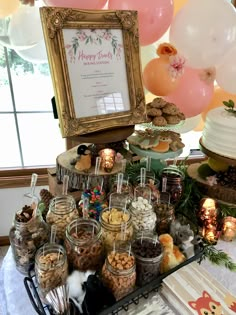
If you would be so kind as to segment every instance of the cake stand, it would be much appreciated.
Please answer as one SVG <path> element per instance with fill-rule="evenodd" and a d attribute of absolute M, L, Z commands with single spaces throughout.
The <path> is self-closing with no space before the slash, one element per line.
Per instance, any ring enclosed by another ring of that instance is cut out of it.
<path fill-rule="evenodd" d="M 183 151 L 182 149 L 175 151 L 176 152 L 168 150 L 170 151 L 164 153 L 160 153 L 150 150 L 151 149 L 146 150 L 142 149 L 138 146 L 130 144 L 129 145 L 130 150 L 136 154 L 141 157 L 150 157 L 151 159 L 151 168 L 158 172 L 163 169 L 166 165 L 166 164 L 165 160 L 169 159 L 173 159 L 179 156 Z"/>
<path fill-rule="evenodd" d="M 236 166 L 236 158 L 234 159 L 218 154 L 208 149 L 204 146 L 202 142 L 202 138 L 201 137 L 199 141 L 200 149 L 201 151 L 209 157 L 213 158 L 214 159 L 224 162 L 232 166 Z"/>

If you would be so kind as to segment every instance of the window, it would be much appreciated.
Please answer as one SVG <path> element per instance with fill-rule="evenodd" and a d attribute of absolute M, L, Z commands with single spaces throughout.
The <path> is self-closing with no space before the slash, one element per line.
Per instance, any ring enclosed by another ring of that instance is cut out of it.
<path fill-rule="evenodd" d="M 0 144 L 1 148 L 0 161 L 0 169 L 13 168 L 31 168 L 55 165 L 57 156 L 61 153 L 65 151 L 65 139 L 63 139 L 60 132 L 59 121 L 54 118 L 51 100 L 54 94 L 48 64 L 33 64 L 23 59 L 13 50 L 0 45 Z"/>

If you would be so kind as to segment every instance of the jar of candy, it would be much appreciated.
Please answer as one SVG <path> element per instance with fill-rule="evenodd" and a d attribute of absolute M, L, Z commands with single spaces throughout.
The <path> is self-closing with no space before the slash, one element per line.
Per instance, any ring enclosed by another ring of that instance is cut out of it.
<path fill-rule="evenodd" d="M 101 238 L 101 228 L 100 223 L 93 219 L 78 219 L 73 221 L 67 226 L 66 233 L 65 246 L 69 263 L 72 268 L 82 271 L 91 270 L 99 270 L 104 262 L 104 253 L 103 246 Z"/>
<path fill-rule="evenodd" d="M 129 209 L 131 213 L 132 217 L 132 223 L 134 230 L 135 234 L 136 233 L 147 230 L 154 231 L 156 226 L 156 215 L 153 209 L 153 207 L 148 201 L 148 200 L 142 197 L 138 197 L 137 200 L 132 201 L 131 205 Z"/>
<path fill-rule="evenodd" d="M 135 259 L 132 253 L 127 251 L 119 250 L 117 251 L 113 251 L 109 253 L 106 259 L 102 269 L 102 280 L 105 285 L 110 289 L 116 299 L 117 300 L 121 299 L 133 290 L 135 285 L 136 279 L 135 263 Z"/>
<path fill-rule="evenodd" d="M 162 192 L 166 192 L 170 194 L 170 202 L 174 204 L 176 204 L 180 199 L 182 195 L 184 187 L 184 179 L 185 177 L 183 172 L 176 167 L 174 166 L 170 166 L 165 168 L 161 171 L 161 190 Z"/>
<path fill-rule="evenodd" d="M 60 195 L 62 196 L 57 196 L 51 200 L 50 204 L 49 205 L 49 210 L 46 217 L 46 221 L 51 225 L 55 225 L 57 228 L 57 236 L 60 241 L 64 240 L 66 227 L 69 223 L 78 218 L 79 214 L 78 215 L 78 211 L 76 208 L 76 203 L 74 198 L 70 195 Z"/>
<path fill-rule="evenodd" d="M 156 221 L 156 231 L 158 235 L 171 232 L 170 231 L 170 227 L 171 223 L 175 220 L 175 209 L 173 204 L 167 202 L 161 201 L 154 206 L 154 212 L 155 210 L 157 220 Z"/>
<path fill-rule="evenodd" d="M 135 239 L 132 243 L 132 251 L 135 257 L 136 263 L 136 270 L 137 276 L 136 283 L 138 286 L 142 286 L 148 283 L 156 277 L 158 276 L 160 268 L 160 264 L 163 256 L 163 249 L 158 239 L 157 235 L 150 232 L 141 232 Z"/>
<path fill-rule="evenodd" d="M 16 264 L 16 267 L 18 271 L 24 274 L 28 273 L 30 267 L 34 265 L 34 260 L 37 249 L 49 240 L 49 234 L 50 230 L 49 227 L 43 219 L 40 212 L 37 209 L 37 207 L 33 209 L 32 206 L 25 205 L 22 210 L 16 213 L 14 219 L 14 223 L 9 233 L 9 237 L 14 259 Z"/>
<path fill-rule="evenodd" d="M 100 220 L 102 231 L 102 240 L 104 245 L 107 252 L 111 251 L 113 247 L 113 243 L 117 241 L 122 241 L 127 242 L 132 239 L 133 233 L 133 229 L 131 220 L 131 216 L 130 211 L 119 208 L 106 208 L 101 212 L 99 220 Z"/>
<path fill-rule="evenodd" d="M 66 283 L 66 281 L 68 274 L 68 266 L 66 253 L 64 247 L 58 244 L 54 243 L 47 243 L 38 250 L 35 257 L 35 270 L 36 278 L 39 288 L 41 297 L 46 297 L 46 294 L 51 290 Z"/>

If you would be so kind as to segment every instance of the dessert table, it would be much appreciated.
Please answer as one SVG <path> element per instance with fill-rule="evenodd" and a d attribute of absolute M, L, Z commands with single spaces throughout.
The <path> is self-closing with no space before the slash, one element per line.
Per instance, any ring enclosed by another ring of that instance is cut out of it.
<path fill-rule="evenodd" d="M 24 275 L 20 274 L 16 269 L 12 254 L 11 246 L 4 259 L 0 272 L 0 315 L 23 315 L 27 314 L 34 315 L 36 313 L 32 306 L 23 283 Z M 118 314 L 123 314 L 132 315 L 136 314 L 143 315 L 160 314 L 170 315 L 177 314 L 172 310 L 171 305 L 164 304 L 164 299 L 156 291 L 150 294 L 148 299 L 141 299 L 138 305 L 131 305 L 128 312 L 122 311 Z M 201 264 L 211 275 L 230 291 L 232 295 L 236 296 L 236 272 L 232 272 L 225 268 L 214 265 L 205 259 Z M 236 239 L 232 242 L 227 242 L 219 240 L 216 248 L 221 249 L 229 254 L 236 263 Z"/>

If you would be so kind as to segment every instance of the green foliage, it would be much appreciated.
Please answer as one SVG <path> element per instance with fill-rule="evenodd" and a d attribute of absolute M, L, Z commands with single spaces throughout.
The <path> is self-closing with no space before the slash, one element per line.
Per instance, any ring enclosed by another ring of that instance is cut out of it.
<path fill-rule="evenodd" d="M 223 104 L 228 108 L 225 108 L 225 110 L 231 113 L 236 116 L 236 109 L 234 109 L 235 103 L 234 105 L 234 101 L 230 99 L 229 101 L 223 101 Z"/>

